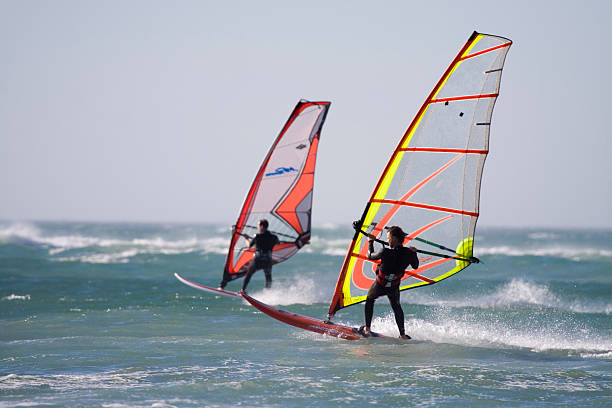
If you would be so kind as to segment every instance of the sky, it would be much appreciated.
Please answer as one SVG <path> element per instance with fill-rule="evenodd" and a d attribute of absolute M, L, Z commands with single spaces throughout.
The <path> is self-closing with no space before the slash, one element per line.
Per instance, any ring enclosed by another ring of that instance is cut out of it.
<path fill-rule="evenodd" d="M 474 30 L 512 38 L 491 126 L 490 153 L 485 164 L 481 195 L 479 225 L 543 228 L 612 228 L 612 138 L 609 130 L 612 88 L 608 67 L 612 66 L 612 1 L 519 1 L 507 2 L 455 1 L 305 1 L 38 1 L 0 0 L 0 220 L 26 220 L 234 223 L 254 175 L 298 99 L 333 101 L 322 132 L 315 180 L 313 225 L 348 224 L 359 217 L 389 157 L 439 77 Z"/>

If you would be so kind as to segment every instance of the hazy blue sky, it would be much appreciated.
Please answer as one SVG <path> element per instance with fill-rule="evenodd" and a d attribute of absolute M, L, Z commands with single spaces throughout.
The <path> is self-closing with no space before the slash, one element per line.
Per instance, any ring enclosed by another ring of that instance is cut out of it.
<path fill-rule="evenodd" d="M 296 102 L 301 98 L 333 101 L 319 148 L 313 212 L 315 225 L 349 222 L 359 216 L 389 156 L 436 81 L 473 30 L 505 36 L 515 41 L 506 60 L 500 95 L 495 108 L 482 189 L 480 225 L 612 227 L 612 141 L 609 122 L 612 115 L 612 83 L 609 72 L 612 65 L 612 2 L 606 1 L 422 1 L 416 2 L 292 1 L 0 1 L 0 220 L 180 221 L 233 223 L 257 168 Z M 355 166 L 355 160 L 367 154 L 371 167 Z"/>

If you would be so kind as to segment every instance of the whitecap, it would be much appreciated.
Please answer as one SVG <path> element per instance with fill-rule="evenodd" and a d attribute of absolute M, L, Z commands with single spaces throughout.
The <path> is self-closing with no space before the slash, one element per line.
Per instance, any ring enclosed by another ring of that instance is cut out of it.
<path fill-rule="evenodd" d="M 2 298 L 2 300 L 9 300 L 7 301 L 16 300 L 28 300 L 28 302 L 31 298 L 32 297 L 28 294 L 24 295 L 18 295 L 12 294 L 8 296 Z"/>
<path fill-rule="evenodd" d="M 547 307 L 579 313 L 603 313 L 608 314 L 612 313 L 612 305 L 599 302 L 577 301 L 569 301 L 555 295 L 547 285 L 533 282 L 518 278 L 513 278 L 512 280 L 496 288 L 493 293 L 479 296 L 463 296 L 459 298 L 451 298 L 441 299 L 411 291 L 409 299 L 410 303 L 432 306 L 465 307 L 490 308 L 505 308 L 517 305 L 529 305 L 541 307 Z"/>
<path fill-rule="evenodd" d="M 550 232 L 533 232 L 528 234 L 528 237 L 533 240 L 549 240 L 558 238 L 558 235 L 554 233 Z"/>
<path fill-rule="evenodd" d="M 288 285 L 286 284 L 274 286 L 270 289 L 266 289 L 253 293 L 252 296 L 267 304 L 277 306 L 299 304 L 304 304 L 308 305 L 321 302 L 326 302 L 328 299 L 328 293 L 315 283 L 314 279 L 306 278 L 297 278 Z"/>
<path fill-rule="evenodd" d="M 528 256 L 545 257 L 554 257 L 568 259 L 578 261 L 595 257 L 612 258 L 612 250 L 600 248 L 590 248 L 568 247 L 559 246 L 553 247 L 531 247 L 527 249 L 518 247 L 504 246 L 480 247 L 475 248 L 475 255 L 479 257 L 486 255 L 502 255 L 516 257 Z"/>
<path fill-rule="evenodd" d="M 447 315 L 435 316 L 428 320 L 414 318 L 405 320 L 406 333 L 410 335 L 416 340 L 432 341 L 436 343 L 444 343 L 472 347 L 501 348 L 524 348 L 535 352 L 556 351 L 566 351 L 570 355 L 596 355 L 606 359 L 612 349 L 612 340 L 603 336 L 583 330 L 567 331 L 560 329 L 554 325 L 533 327 L 527 323 L 518 327 L 514 327 L 509 323 L 497 321 L 491 322 L 477 321 L 477 317 L 470 315 L 449 319 Z M 391 336 L 395 336 L 399 333 L 392 312 L 382 317 L 376 317 L 372 323 L 372 330 Z"/>

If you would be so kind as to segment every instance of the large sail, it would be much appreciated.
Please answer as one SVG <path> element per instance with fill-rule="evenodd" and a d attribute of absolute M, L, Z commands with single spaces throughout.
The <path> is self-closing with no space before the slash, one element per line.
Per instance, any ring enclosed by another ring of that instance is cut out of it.
<path fill-rule="evenodd" d="M 265 218 L 269 221 L 269 230 L 278 236 L 281 243 L 273 248 L 273 263 L 281 262 L 289 258 L 310 241 L 312 198 L 317 149 L 319 143 L 321 130 L 331 102 L 310 102 L 302 99 L 297 104 L 265 158 L 249 190 L 235 226 L 235 231 L 232 236 L 224 270 L 223 281 L 229 281 L 244 275 L 248 263 L 253 259 L 254 249 L 247 249 L 240 234 L 254 235 L 257 231 L 258 219 Z"/>
<path fill-rule="evenodd" d="M 421 253 L 419 269 L 406 271 L 400 285 L 400 291 L 436 283 L 455 274 L 468 266 L 473 255 L 474 234 L 479 211 L 480 184 L 484 162 L 489 149 L 489 133 L 493 108 L 498 95 L 502 71 L 506 55 L 512 42 L 506 38 L 474 32 L 444 73 L 411 123 L 388 162 L 366 206 L 360 221 L 364 231 L 378 237 L 387 226 L 398 225 L 409 234 L 403 244 L 416 245 L 414 240 L 431 245 L 433 250 L 452 248 L 455 253 L 446 258 Z M 368 239 L 357 231 L 350 245 L 334 292 L 329 311 L 330 318 L 339 309 L 364 301 L 368 290 L 375 278 L 376 263 L 367 259 Z"/>

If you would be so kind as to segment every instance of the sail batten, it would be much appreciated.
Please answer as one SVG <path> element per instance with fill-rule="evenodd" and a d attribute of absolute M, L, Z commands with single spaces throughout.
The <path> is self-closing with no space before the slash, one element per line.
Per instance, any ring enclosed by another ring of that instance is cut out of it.
<path fill-rule="evenodd" d="M 504 61 L 512 41 L 506 38 L 474 32 L 455 57 L 432 90 L 397 145 L 368 200 L 360 221 L 366 233 L 378 236 L 389 226 L 397 225 L 410 232 L 405 245 L 423 233 L 430 242 L 442 243 L 438 248 L 455 248 L 454 256 L 422 251 L 418 270 L 406 272 L 400 286 L 400 291 L 435 283 L 453 275 L 468 266 L 473 256 L 474 234 L 479 212 L 480 185 L 484 163 L 489 150 L 488 142 L 493 108 L 498 95 Z M 367 259 L 367 240 L 357 231 L 347 251 L 329 309 L 330 318 L 339 309 L 364 301 L 367 291 L 374 280 L 376 263 Z"/>

